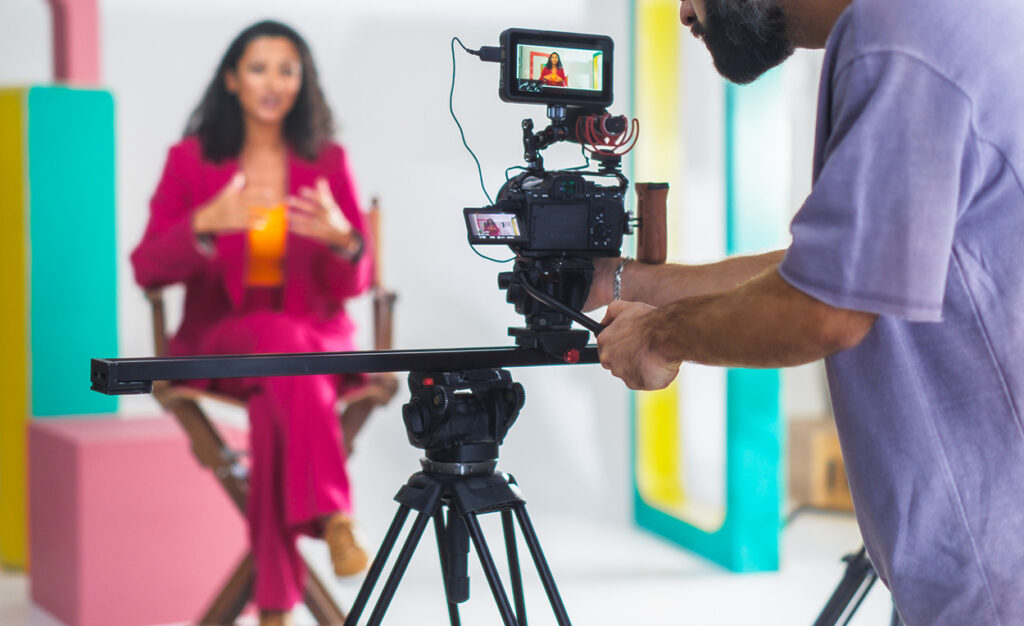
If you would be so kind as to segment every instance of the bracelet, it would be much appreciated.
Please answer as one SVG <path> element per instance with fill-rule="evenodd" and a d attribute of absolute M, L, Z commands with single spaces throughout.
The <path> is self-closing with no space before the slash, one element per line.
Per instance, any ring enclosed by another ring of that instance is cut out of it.
<path fill-rule="evenodd" d="M 621 290 L 621 277 L 627 262 L 631 260 L 629 257 L 623 257 L 621 260 L 614 273 L 613 280 L 613 301 L 620 300 Z"/>

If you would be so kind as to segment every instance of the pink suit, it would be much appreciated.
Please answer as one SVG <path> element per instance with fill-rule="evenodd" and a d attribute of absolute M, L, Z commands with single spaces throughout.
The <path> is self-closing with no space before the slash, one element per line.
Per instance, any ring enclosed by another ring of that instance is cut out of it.
<path fill-rule="evenodd" d="M 171 355 L 342 351 L 351 350 L 353 325 L 344 308 L 345 300 L 366 290 L 371 278 L 372 247 L 350 177 L 344 151 L 336 144 L 328 144 L 314 163 L 290 153 L 288 161 L 288 192 L 295 195 L 302 186 L 313 187 L 318 176 L 326 177 L 339 207 L 366 243 L 362 256 L 354 264 L 319 242 L 288 233 L 284 285 L 280 290 L 248 289 L 245 284 L 246 233 L 217 235 L 211 251 L 203 251 L 191 231 L 192 213 L 219 193 L 239 168 L 235 159 L 213 164 L 203 160 L 199 140 L 190 136 L 170 149 L 164 171 L 150 204 L 150 218 L 143 238 L 131 256 L 137 282 L 147 288 L 182 282 L 186 286 L 183 322 L 168 345 Z M 298 533 L 319 535 L 319 520 L 328 513 L 351 510 L 350 488 L 335 405 L 340 393 L 360 381 L 358 377 L 324 376 L 298 376 L 256 379 L 226 379 L 190 382 L 247 399 L 249 408 L 252 463 L 248 516 L 256 570 L 255 602 L 262 609 L 288 609 L 301 599 L 305 573 L 295 545 Z"/>

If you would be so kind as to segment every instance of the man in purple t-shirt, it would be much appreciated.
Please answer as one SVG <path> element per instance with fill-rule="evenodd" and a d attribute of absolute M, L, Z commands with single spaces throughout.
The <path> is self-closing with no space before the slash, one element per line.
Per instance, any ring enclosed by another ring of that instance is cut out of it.
<path fill-rule="evenodd" d="M 736 367 L 785 367 L 825 358 L 832 400 L 858 520 L 870 556 L 906 624 L 1024 624 L 1024 312 L 1024 1 L 982 0 L 968 5 L 952 0 L 682 0 L 681 21 L 706 43 L 718 70 L 732 81 L 747 82 L 786 59 L 795 47 L 827 47 L 820 88 L 813 189 L 791 224 L 793 243 L 787 250 L 700 266 L 651 266 L 619 260 L 599 263 L 588 307 L 607 304 L 620 289 L 622 301 L 611 302 L 598 343 L 603 365 L 635 389 L 662 389 L 676 376 L 681 361 Z"/>

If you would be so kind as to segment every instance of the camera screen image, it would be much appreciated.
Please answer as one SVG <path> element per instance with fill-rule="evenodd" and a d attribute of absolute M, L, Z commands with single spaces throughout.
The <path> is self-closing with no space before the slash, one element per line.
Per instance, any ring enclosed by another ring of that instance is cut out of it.
<path fill-rule="evenodd" d="M 521 44 L 517 46 L 516 77 L 520 82 L 520 89 L 531 83 L 543 87 L 568 88 L 600 92 L 603 88 L 604 51 L 597 49 L 587 49 Z"/>
<path fill-rule="evenodd" d="M 470 230 L 470 236 L 474 243 L 509 243 L 522 241 L 518 216 L 514 213 L 492 212 L 467 212 L 466 217 Z"/>

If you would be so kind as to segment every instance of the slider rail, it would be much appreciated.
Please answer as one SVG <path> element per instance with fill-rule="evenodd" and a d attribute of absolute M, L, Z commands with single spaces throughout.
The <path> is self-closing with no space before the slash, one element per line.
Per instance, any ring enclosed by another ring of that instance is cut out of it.
<path fill-rule="evenodd" d="M 91 390 L 110 395 L 142 394 L 151 393 L 153 381 L 331 374 L 416 371 L 448 371 L 567 364 L 562 360 L 553 358 L 541 350 L 509 347 L 368 351 L 346 352 L 139 358 L 93 359 L 91 363 Z M 579 352 L 578 364 L 593 364 L 599 361 L 596 346 L 588 346 Z"/>

